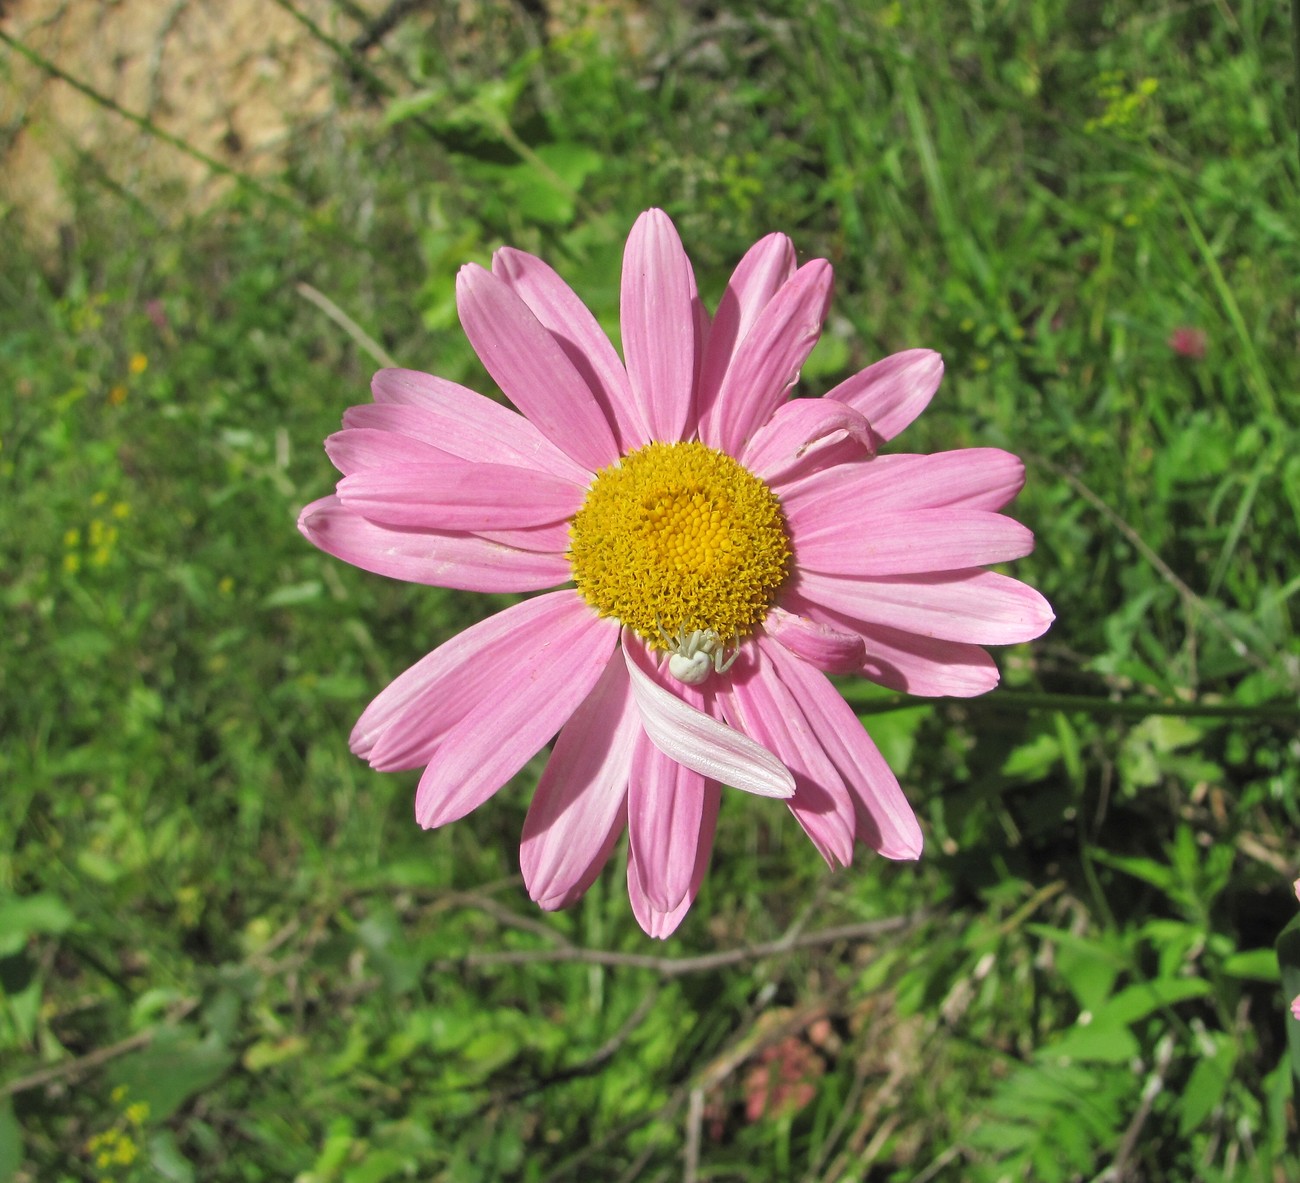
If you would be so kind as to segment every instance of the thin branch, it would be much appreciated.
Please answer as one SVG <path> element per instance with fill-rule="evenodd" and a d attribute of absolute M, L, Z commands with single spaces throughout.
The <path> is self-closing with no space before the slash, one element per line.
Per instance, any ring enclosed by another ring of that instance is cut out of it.
<path fill-rule="evenodd" d="M 317 289 L 304 282 L 300 282 L 295 286 L 298 293 L 319 308 L 335 323 L 344 330 L 353 341 L 379 365 L 386 368 L 397 368 L 398 363 L 371 337 L 335 303 Z"/>
<path fill-rule="evenodd" d="M 77 1078 L 116 1058 L 147 1046 L 166 1025 L 161 1024 L 115 1043 L 12 1080 L 0 1084 L 0 1098 L 64 1080 Z M 168 1014 L 168 1025 L 174 1024 L 192 1012 L 200 1004 L 196 998 L 181 1003 Z"/>
<path fill-rule="evenodd" d="M 471 953 L 457 959 L 444 959 L 434 964 L 438 973 L 458 969 L 545 963 L 574 963 L 649 970 L 669 979 L 691 974 L 706 972 L 795 950 L 845 941 L 865 940 L 913 926 L 932 914 L 923 911 L 907 917 L 896 917 L 829 928 L 754 945 L 744 946 L 694 957 L 672 958 L 576 947 L 479 953 Z"/>
<path fill-rule="evenodd" d="M 1095 715 L 1140 718 L 1159 716 L 1192 718 L 1251 719 L 1263 721 L 1294 722 L 1300 718 L 1300 706 L 1281 703 L 1253 705 L 1195 702 L 1169 702 L 1138 698 L 1109 699 L 1098 696 L 1044 692 L 1000 690 L 984 698 L 952 700 L 916 697 L 900 693 L 886 697 L 858 698 L 851 686 L 845 686 L 842 694 L 859 715 L 866 716 L 931 705 L 944 701 L 960 701 L 965 710 L 1044 710 L 1077 712 Z"/>

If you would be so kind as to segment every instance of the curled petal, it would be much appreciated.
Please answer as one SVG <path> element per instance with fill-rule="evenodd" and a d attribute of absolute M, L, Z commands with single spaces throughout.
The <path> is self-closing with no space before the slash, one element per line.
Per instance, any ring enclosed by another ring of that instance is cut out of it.
<path fill-rule="evenodd" d="M 513 404 L 557 447 L 592 473 L 615 461 L 620 454 L 609 423 L 594 394 L 553 335 L 541 323 L 523 300 L 502 280 L 475 264 L 463 266 L 457 278 L 457 302 L 463 329 L 489 373 Z"/>
<path fill-rule="evenodd" d="M 796 271 L 796 258 L 793 245 L 787 236 L 772 232 L 750 248 L 737 266 L 720 301 L 711 325 L 701 368 L 699 387 L 701 435 L 706 441 L 716 437 L 713 427 L 713 403 L 738 345 L 742 342 L 760 313 Z"/>
<path fill-rule="evenodd" d="M 839 772 L 855 806 L 855 837 L 890 859 L 918 859 L 924 845 L 921 830 L 897 780 L 855 714 L 825 676 L 761 635 L 757 643 L 764 656 L 772 662 L 780 679 L 803 708 L 803 714 L 821 748 Z"/>
<path fill-rule="evenodd" d="M 866 459 L 873 455 L 879 441 L 865 418 L 847 404 L 823 399 L 794 399 L 781 405 L 767 422 L 758 428 L 741 459 L 746 468 L 770 484 L 784 483 L 811 467 L 823 467 L 823 457 L 832 457 L 837 464 L 850 459 Z"/>
<path fill-rule="evenodd" d="M 300 532 L 321 550 L 359 568 L 396 579 L 442 587 L 483 592 L 524 592 L 556 587 L 572 578 L 569 564 L 561 550 L 539 551 L 530 546 L 519 548 L 472 535 L 398 529 L 377 524 L 343 505 L 334 494 L 307 505 L 297 521 Z"/>
<path fill-rule="evenodd" d="M 852 672 L 810 662 L 827 673 L 856 672 L 888 688 L 920 696 L 973 697 L 993 689 L 999 683 L 999 670 L 990 655 L 980 646 L 922 636 L 915 633 L 852 621 L 811 603 L 791 591 L 783 596 L 786 606 L 801 619 L 809 619 L 836 632 L 851 633 L 863 644 L 863 658 Z M 763 629 L 784 643 L 784 638 L 772 632 L 770 615 Z M 788 644 L 797 655 L 810 659 Z"/>
<path fill-rule="evenodd" d="M 718 390 L 707 432 L 700 437 L 707 443 L 733 455 L 739 455 L 754 432 L 770 418 L 798 379 L 800 369 L 818 340 L 830 298 L 833 271 L 825 260 L 815 260 L 801 267 L 761 312 L 750 330 L 738 347 Z"/>
<path fill-rule="evenodd" d="M 865 416 L 883 440 L 893 439 L 927 407 L 944 376 L 942 357 L 931 349 L 911 349 L 887 357 L 866 368 L 828 392 L 826 397 L 847 403 Z"/>
<path fill-rule="evenodd" d="M 792 652 L 824 672 L 843 674 L 854 672 L 860 669 L 866 657 L 863 637 L 851 631 L 839 629 L 806 616 L 801 616 L 775 605 L 763 622 L 764 631 Z"/>
<path fill-rule="evenodd" d="M 625 246 L 621 286 L 622 341 L 631 391 L 651 439 L 675 443 L 686 437 L 693 410 L 696 369 L 696 288 L 692 269 L 673 222 L 662 211 L 654 208 L 638 217 Z"/>
<path fill-rule="evenodd" d="M 622 661 L 610 660 L 596 686 L 561 730 L 536 790 L 525 820 L 520 850 L 520 865 L 530 896 L 545 910 L 564 908 L 579 898 L 599 875 L 626 823 L 626 805 L 632 753 L 642 733 L 638 713 L 632 700 L 626 667 Z"/>
<path fill-rule="evenodd" d="M 669 757 L 706 777 L 761 796 L 784 798 L 791 796 L 795 787 L 792 775 L 776 757 L 753 740 L 687 704 L 683 698 L 664 687 L 644 644 L 629 630 L 624 630 L 623 646 L 633 692 L 647 736 Z"/>

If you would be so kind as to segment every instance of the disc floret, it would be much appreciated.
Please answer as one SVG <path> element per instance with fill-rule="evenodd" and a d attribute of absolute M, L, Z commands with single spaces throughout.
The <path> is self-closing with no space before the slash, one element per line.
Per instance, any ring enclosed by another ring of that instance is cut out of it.
<path fill-rule="evenodd" d="M 779 501 L 766 484 L 731 457 L 698 442 L 648 444 L 597 473 L 581 508 L 571 521 L 569 559 L 577 589 L 601 616 L 614 616 L 658 650 L 671 653 L 672 674 L 683 681 L 703 681 L 710 672 L 725 672 L 735 656 L 734 646 L 762 622 L 787 574 L 791 551 Z"/>

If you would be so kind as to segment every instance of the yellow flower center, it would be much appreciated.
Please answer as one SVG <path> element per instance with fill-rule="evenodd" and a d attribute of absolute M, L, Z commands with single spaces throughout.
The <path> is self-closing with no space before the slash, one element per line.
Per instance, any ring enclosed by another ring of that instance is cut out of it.
<path fill-rule="evenodd" d="M 602 617 L 614 616 L 657 649 L 677 651 L 680 640 L 702 633 L 707 654 L 747 635 L 762 621 L 786 576 L 791 552 L 780 503 L 768 486 L 727 455 L 697 442 L 655 443 L 640 448 L 597 473 L 582 506 L 571 521 L 569 558 L 577 589 Z"/>

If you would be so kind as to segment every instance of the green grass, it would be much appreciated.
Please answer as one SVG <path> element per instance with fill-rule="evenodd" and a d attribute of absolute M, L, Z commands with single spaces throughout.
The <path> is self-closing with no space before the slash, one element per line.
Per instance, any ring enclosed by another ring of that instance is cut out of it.
<path fill-rule="evenodd" d="M 585 25 L 547 42 L 519 9 L 492 7 L 468 48 L 406 24 L 369 59 L 387 92 L 374 108 L 339 61 L 339 100 L 355 117 L 304 131 L 275 190 L 247 185 L 214 209 L 184 216 L 163 191 L 125 196 L 85 161 L 62 255 L 42 257 L 7 213 L 0 267 L 0 671 L 0 1057 L 0 1180 L 328 1181 L 655 1180 L 1257 1180 L 1300 1173 L 1283 991 L 1272 942 L 1297 911 L 1296 555 L 1300 548 L 1300 420 L 1296 352 L 1300 239 L 1289 29 L 1280 6 L 1251 3 L 781 4 L 663 6 L 635 58 Z M 831 877 L 784 810 L 728 796 L 708 884 L 680 932 L 664 946 L 642 936 L 614 867 L 570 913 L 541 915 L 517 880 L 518 833 L 540 760 L 472 817 L 430 834 L 412 823 L 413 776 L 373 774 L 345 749 L 354 717 L 389 678 L 501 601 L 400 585 L 326 559 L 293 530 L 297 510 L 333 483 L 320 443 L 365 391 L 374 360 L 295 288 L 304 281 L 329 297 L 399 362 L 491 389 L 454 320 L 454 271 L 505 242 L 543 253 L 615 329 L 621 241 L 637 212 L 655 203 L 676 219 L 710 301 L 751 241 L 778 227 L 837 267 L 833 322 L 804 379 L 814 394 L 880 354 L 923 344 L 944 352 L 948 377 L 907 448 L 1003 445 L 1029 458 L 1029 484 L 1016 509 L 1040 541 L 1015 572 L 1046 592 L 1059 618 L 1043 641 L 1000 653 L 1006 690 L 976 701 L 914 704 L 844 684 L 923 817 L 929 847 L 918 865 L 870 859 Z M 1181 326 L 1204 333 L 1204 358 L 1177 356 L 1169 338 Z M 815 1087 L 761 1103 L 783 1066 Z"/>

